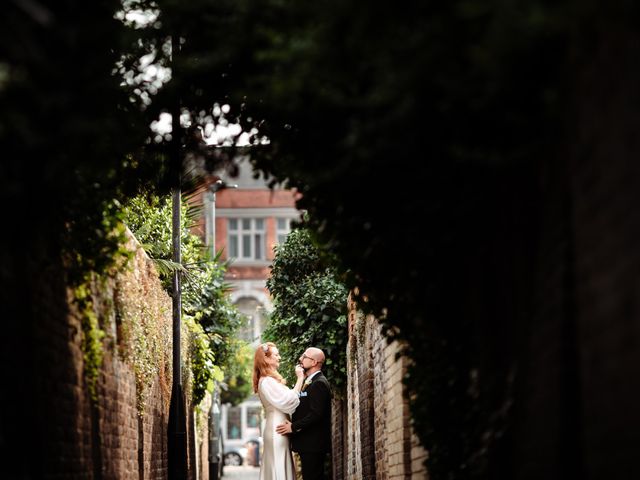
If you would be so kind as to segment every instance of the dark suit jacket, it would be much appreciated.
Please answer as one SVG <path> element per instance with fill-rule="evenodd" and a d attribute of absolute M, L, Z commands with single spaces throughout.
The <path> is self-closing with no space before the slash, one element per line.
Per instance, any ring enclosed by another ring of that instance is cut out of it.
<path fill-rule="evenodd" d="M 300 403 L 292 416 L 292 426 L 291 447 L 294 452 L 329 452 L 331 448 L 331 390 L 326 378 L 321 371 L 314 376 L 310 385 L 301 392 Z"/>

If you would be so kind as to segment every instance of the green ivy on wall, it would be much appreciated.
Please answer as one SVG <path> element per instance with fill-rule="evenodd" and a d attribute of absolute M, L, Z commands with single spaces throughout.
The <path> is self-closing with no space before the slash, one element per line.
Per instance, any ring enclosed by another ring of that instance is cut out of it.
<path fill-rule="evenodd" d="M 93 401 L 97 401 L 97 385 L 100 369 L 102 365 L 103 355 L 103 348 L 102 341 L 105 335 L 104 331 L 100 327 L 98 317 L 94 309 L 94 304 L 92 298 L 89 275 L 86 281 L 75 288 L 74 293 L 74 300 L 78 308 L 82 332 L 82 339 L 81 348 L 83 353 L 84 365 L 84 372 L 90 396 Z"/>
<path fill-rule="evenodd" d="M 124 210 L 124 220 L 156 265 L 165 290 L 170 293 L 172 288 L 171 281 L 174 271 L 178 268 L 183 277 L 182 296 L 184 338 L 188 338 L 190 343 L 184 345 L 184 351 L 188 352 L 184 382 L 192 401 L 196 406 L 204 397 L 205 392 L 212 389 L 212 382 L 227 380 L 226 372 L 232 370 L 236 353 L 242 346 L 242 342 L 230 341 L 241 324 L 242 317 L 227 296 L 229 285 L 223 280 L 227 265 L 220 261 L 220 254 L 212 258 L 201 238 L 190 231 L 201 210 L 191 205 L 186 197 L 182 201 L 181 223 L 182 266 L 172 263 L 172 205 L 170 197 L 160 198 L 151 194 L 137 196 L 127 203 Z"/>
<path fill-rule="evenodd" d="M 115 300 L 118 330 L 118 352 L 121 358 L 133 367 L 136 380 L 137 403 L 138 413 L 143 414 L 154 381 L 159 378 L 160 389 L 165 398 L 169 398 L 171 382 L 172 323 L 170 299 L 162 287 L 153 269 L 144 264 L 149 261 L 142 252 L 138 252 L 135 258 L 124 271 L 117 275 L 115 289 Z M 132 250 L 140 246 L 131 245 Z"/>

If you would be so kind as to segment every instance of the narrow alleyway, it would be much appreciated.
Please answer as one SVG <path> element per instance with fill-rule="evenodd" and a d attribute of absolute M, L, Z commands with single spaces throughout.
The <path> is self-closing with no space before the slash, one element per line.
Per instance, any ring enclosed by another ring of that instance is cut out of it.
<path fill-rule="evenodd" d="M 223 475 L 221 480 L 258 480 L 259 476 L 259 467 L 247 466 L 225 466 Z"/>

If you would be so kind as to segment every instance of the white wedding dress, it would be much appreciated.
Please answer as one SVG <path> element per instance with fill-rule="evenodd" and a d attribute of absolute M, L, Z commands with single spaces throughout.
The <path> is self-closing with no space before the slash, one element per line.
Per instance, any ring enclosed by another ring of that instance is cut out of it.
<path fill-rule="evenodd" d="M 285 422 L 295 410 L 300 402 L 297 393 L 271 377 L 261 377 L 258 388 L 258 394 L 264 409 L 266 420 L 263 435 L 263 449 L 262 462 L 260 470 L 260 480 L 296 480 L 296 475 L 292 455 L 290 449 L 290 441 L 288 436 L 278 434 L 275 430 L 277 425 Z"/>

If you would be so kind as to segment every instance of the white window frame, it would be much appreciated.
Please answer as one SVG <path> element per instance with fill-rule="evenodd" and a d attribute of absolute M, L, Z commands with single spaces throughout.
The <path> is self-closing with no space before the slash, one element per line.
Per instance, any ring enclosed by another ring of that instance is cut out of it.
<path fill-rule="evenodd" d="M 262 262 L 266 261 L 266 235 L 267 231 L 266 226 L 266 218 L 262 217 L 246 218 L 248 217 L 229 217 L 227 220 L 227 248 L 230 257 L 243 262 Z M 249 249 L 250 251 L 247 257 L 244 253 L 244 237 L 248 235 L 250 238 Z M 256 236 L 259 237 L 260 250 L 261 256 L 257 258 L 256 251 Z M 238 256 L 232 256 L 232 239 L 235 235 L 235 249 Z M 238 228 L 233 231 L 231 227 L 231 221 L 236 221 Z M 244 229 L 243 222 L 250 221 L 249 229 Z M 262 229 L 258 229 L 256 225 L 258 221 L 262 221 Z"/>

